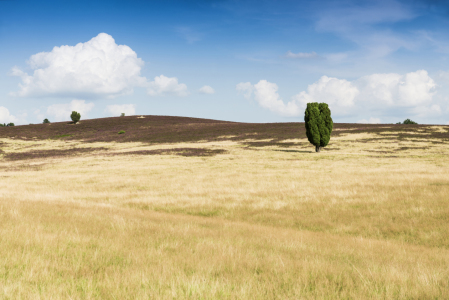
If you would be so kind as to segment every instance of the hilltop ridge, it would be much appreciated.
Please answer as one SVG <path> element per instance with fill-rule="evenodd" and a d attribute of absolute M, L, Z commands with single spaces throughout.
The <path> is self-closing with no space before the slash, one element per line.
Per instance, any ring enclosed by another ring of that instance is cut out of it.
<path fill-rule="evenodd" d="M 114 117 L 82 120 L 77 124 L 70 122 L 58 122 L 46 124 L 34 124 L 0 128 L 0 138 L 33 139 L 37 140 L 48 139 L 81 140 L 85 142 L 130 142 L 163 143 L 231 140 L 238 141 L 250 139 L 259 140 L 269 140 L 273 143 L 296 138 L 305 138 L 304 122 L 272 123 L 246 123 L 197 118 L 147 115 L 137 116 Z M 413 131 L 420 131 L 420 135 L 435 138 L 449 140 L 449 134 L 445 132 L 437 132 L 428 125 L 365 124 L 334 123 L 334 129 L 331 136 L 337 136 L 343 134 L 359 132 L 360 133 L 399 132 L 399 138 L 414 137 Z M 118 134 L 119 131 L 125 131 L 125 134 Z"/>

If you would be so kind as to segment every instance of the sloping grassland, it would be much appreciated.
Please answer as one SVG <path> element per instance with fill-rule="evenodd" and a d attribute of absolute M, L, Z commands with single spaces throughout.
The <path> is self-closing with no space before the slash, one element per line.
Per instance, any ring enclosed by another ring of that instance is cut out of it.
<path fill-rule="evenodd" d="M 155 116 L 125 117 L 85 120 L 76 125 L 65 122 L 0 128 L 0 299 L 344 299 L 448 299 L 449 293 L 449 126 L 335 124 L 330 145 L 318 154 L 307 141 L 303 123 L 250 124 L 190 118 Z"/>

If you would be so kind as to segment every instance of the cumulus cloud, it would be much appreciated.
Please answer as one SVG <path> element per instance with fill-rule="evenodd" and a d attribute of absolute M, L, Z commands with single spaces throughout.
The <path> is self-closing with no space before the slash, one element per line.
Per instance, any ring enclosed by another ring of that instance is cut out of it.
<path fill-rule="evenodd" d="M 316 82 L 308 86 L 307 90 L 294 95 L 289 102 L 285 103 L 278 94 L 278 86 L 265 80 L 260 81 L 254 85 L 248 82 L 236 85 L 236 91 L 243 93 L 246 98 L 250 98 L 254 93 L 254 98 L 260 106 L 282 115 L 289 116 L 297 116 L 302 115 L 308 102 L 324 102 L 330 105 L 333 114 L 340 116 L 361 114 L 366 109 L 386 110 L 396 107 L 405 108 L 416 115 L 434 115 L 440 113 L 441 109 L 438 105 L 431 103 L 435 92 L 436 84 L 424 69 L 402 75 L 398 74 L 374 74 L 351 81 L 331 77 L 323 76 Z M 372 119 L 360 121 L 372 122 Z"/>
<path fill-rule="evenodd" d="M 410 106 L 414 106 L 428 102 L 432 100 L 436 86 L 434 81 L 425 70 L 417 70 L 419 71 L 409 73 L 402 75 L 393 73 L 387 74 L 375 74 L 363 77 L 356 81 L 356 85 L 361 89 L 361 101 L 370 102 L 371 104 L 393 106 L 401 106 L 405 107 Z"/>
<path fill-rule="evenodd" d="M 371 117 L 370 119 L 369 117 L 369 120 L 364 119 L 357 121 L 357 123 L 368 124 L 380 124 L 381 122 L 380 118 L 375 118 Z"/>
<path fill-rule="evenodd" d="M 147 91 L 150 96 L 168 95 L 183 96 L 187 96 L 189 93 L 186 85 L 182 83 L 178 83 L 178 79 L 175 77 L 167 77 L 163 75 L 154 77 L 154 81 L 149 83 Z"/>
<path fill-rule="evenodd" d="M 244 92 L 246 98 L 250 98 L 254 90 L 254 98 L 258 103 L 261 106 L 281 115 L 288 116 L 297 116 L 303 113 L 307 103 L 312 102 L 325 102 L 334 108 L 344 108 L 353 106 L 355 97 L 360 93 L 357 88 L 349 81 L 323 76 L 316 83 L 309 85 L 307 91 L 303 91 L 292 97 L 291 101 L 287 103 L 283 101 L 277 92 L 278 86 L 274 83 L 269 82 L 265 80 L 261 80 L 256 84 L 252 86 L 250 82 L 244 83 L 239 83 L 235 88 L 240 92 Z"/>
<path fill-rule="evenodd" d="M 20 120 L 16 117 L 10 114 L 9 110 L 6 107 L 0 106 L 0 123 L 15 123 L 19 121 Z"/>
<path fill-rule="evenodd" d="M 399 104 L 403 106 L 408 106 L 415 105 L 423 103 L 428 102 L 432 99 L 436 85 L 433 79 L 428 75 L 427 71 L 423 70 L 419 70 L 419 71 L 408 73 L 405 75 L 399 86 Z"/>
<path fill-rule="evenodd" d="M 268 109 L 281 115 L 290 116 L 294 116 L 299 114 L 299 107 L 296 101 L 292 101 L 286 104 L 282 100 L 277 92 L 278 87 L 275 83 L 271 83 L 265 80 L 261 80 L 256 84 L 254 86 L 254 98 L 258 103 L 261 106 Z"/>
<path fill-rule="evenodd" d="M 288 51 L 284 56 L 285 58 L 298 59 L 310 59 L 319 58 L 320 56 L 315 52 L 305 53 L 301 52 L 297 53 L 293 53 L 290 51 Z"/>
<path fill-rule="evenodd" d="M 122 105 L 108 105 L 105 111 L 110 115 L 113 116 L 120 116 L 122 112 L 123 113 L 126 115 L 135 115 L 135 105 L 133 104 L 124 104 Z"/>
<path fill-rule="evenodd" d="M 206 85 L 202 87 L 199 90 L 200 93 L 205 94 L 214 94 L 215 92 L 215 90 L 211 87 Z"/>
<path fill-rule="evenodd" d="M 81 114 L 81 117 L 84 118 L 89 111 L 91 111 L 94 106 L 94 103 L 86 103 L 85 100 L 81 100 L 73 99 L 70 103 L 62 104 L 56 104 L 50 105 L 47 109 L 47 114 L 54 117 L 55 120 L 58 121 L 70 120 L 70 116 L 72 111 L 76 111 Z"/>
<path fill-rule="evenodd" d="M 355 99 L 359 94 L 359 89 L 350 82 L 344 79 L 340 79 L 324 76 L 322 76 L 317 82 L 308 86 L 307 91 L 301 92 L 293 97 L 294 100 L 302 104 L 301 107 L 305 107 L 308 102 L 325 102 L 335 109 L 340 109 L 341 112 L 347 111 L 347 108 L 354 106 Z"/>
<path fill-rule="evenodd" d="M 131 48 L 125 45 L 117 45 L 112 37 L 105 33 L 101 33 L 85 43 L 79 43 L 74 46 L 65 46 L 55 47 L 49 52 L 42 52 L 31 56 L 27 64 L 34 70 L 31 75 L 15 67 L 11 71 L 11 75 L 20 77 L 23 81 L 19 85 L 19 91 L 10 94 L 22 97 L 54 96 L 75 97 L 113 97 L 131 93 L 136 86 L 145 86 L 146 78 L 140 76 L 141 69 L 144 63 Z"/>

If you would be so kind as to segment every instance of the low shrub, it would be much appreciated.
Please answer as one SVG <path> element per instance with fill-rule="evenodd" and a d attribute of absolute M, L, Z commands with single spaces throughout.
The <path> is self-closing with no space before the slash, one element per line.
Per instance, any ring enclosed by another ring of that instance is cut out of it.
<path fill-rule="evenodd" d="M 418 124 L 418 123 L 411 120 L 409 119 L 405 119 L 407 120 L 404 120 L 403 124 Z"/>
<path fill-rule="evenodd" d="M 405 119 L 407 120 L 403 120 L 405 121 L 401 123 L 402 122 L 395 123 L 398 124 L 418 124 L 418 123 L 413 121 L 409 119 Z"/>

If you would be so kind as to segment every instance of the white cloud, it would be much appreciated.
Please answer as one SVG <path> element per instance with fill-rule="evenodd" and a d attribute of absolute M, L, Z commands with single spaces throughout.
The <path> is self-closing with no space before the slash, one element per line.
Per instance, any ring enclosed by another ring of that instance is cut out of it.
<path fill-rule="evenodd" d="M 125 104 L 121 105 L 108 105 L 105 111 L 110 115 L 113 116 L 119 116 L 122 114 L 120 113 L 125 113 L 126 116 L 131 115 L 135 115 L 135 105 L 133 104 Z"/>
<path fill-rule="evenodd" d="M 426 103 L 431 101 L 433 96 L 436 85 L 433 79 L 429 77 L 427 71 L 423 70 L 417 70 L 419 71 L 409 73 L 402 75 L 393 73 L 387 74 L 375 74 L 363 77 L 356 81 L 356 85 L 360 87 L 361 93 L 360 101 L 369 102 L 371 107 L 373 105 L 377 106 L 382 105 L 408 107 Z"/>
<path fill-rule="evenodd" d="M 205 94 L 214 94 L 215 92 L 215 90 L 211 87 L 206 85 L 202 87 L 199 90 L 200 93 Z"/>
<path fill-rule="evenodd" d="M 58 121 L 70 120 L 70 116 L 72 111 L 76 111 L 81 114 L 81 119 L 85 118 L 87 113 L 94 107 L 94 103 L 85 103 L 85 100 L 81 100 L 74 99 L 70 103 L 62 104 L 56 104 L 50 105 L 47 109 L 47 114 L 54 117 L 55 120 Z"/>
<path fill-rule="evenodd" d="M 301 106 L 305 107 L 308 102 L 325 102 L 334 107 L 341 107 L 345 108 L 353 106 L 356 97 L 359 93 L 359 91 L 350 81 L 324 76 L 323 76 L 315 83 L 309 85 L 306 92 L 304 91 L 294 96 L 295 100 L 304 105 Z"/>
<path fill-rule="evenodd" d="M 275 83 L 271 83 L 265 80 L 261 80 L 256 84 L 254 86 L 254 98 L 259 104 L 261 106 L 268 109 L 281 115 L 292 116 L 299 114 L 299 108 L 295 100 L 285 104 L 282 100 L 277 92 L 278 87 Z"/>
<path fill-rule="evenodd" d="M 285 104 L 277 92 L 278 87 L 275 83 L 271 83 L 265 80 L 261 80 L 256 84 L 252 86 L 250 82 L 244 83 L 239 83 L 236 87 L 237 91 L 244 92 L 246 98 L 250 98 L 254 90 L 254 98 L 258 103 L 261 106 L 281 115 L 288 116 L 297 116 L 303 113 L 305 107 L 308 102 L 327 102 L 333 109 L 343 108 L 339 111 L 347 110 L 345 109 L 354 105 L 354 100 L 360 91 L 348 81 L 322 76 L 317 83 L 309 85 L 307 90 L 293 96 L 291 101 Z"/>
<path fill-rule="evenodd" d="M 436 85 L 433 79 L 429 77 L 427 71 L 423 70 L 418 71 L 409 73 L 406 74 L 403 82 L 399 86 L 399 104 L 406 106 L 420 104 L 425 102 L 429 102 L 432 98 L 433 94 L 433 90 L 435 89 Z"/>
<path fill-rule="evenodd" d="M 249 99 L 251 96 L 253 91 L 253 87 L 251 83 L 249 82 L 243 83 L 243 82 L 236 85 L 236 89 L 238 92 L 243 94 L 246 99 Z"/>
<path fill-rule="evenodd" d="M 401 75 L 392 73 L 393 74 L 374 74 L 362 77 L 356 82 L 360 88 L 362 92 L 362 97 L 363 101 L 373 103 L 378 102 L 387 105 L 393 105 L 395 101 L 398 97 L 398 87 L 401 81 Z"/>
<path fill-rule="evenodd" d="M 288 51 L 284 56 L 285 58 L 298 59 L 310 59 L 319 58 L 320 56 L 315 52 L 305 53 L 301 52 L 297 53 L 293 53 L 290 51 Z"/>
<path fill-rule="evenodd" d="M 278 93 L 278 86 L 263 79 L 253 86 L 249 83 L 239 83 L 236 87 L 237 91 L 245 93 L 245 98 L 250 98 L 254 90 L 254 98 L 260 106 L 282 115 L 289 116 L 297 116 L 302 115 L 308 102 L 324 102 L 330 105 L 333 114 L 338 116 L 351 115 L 359 115 L 370 109 L 375 109 L 376 111 L 389 110 L 393 108 L 405 108 L 416 116 L 428 116 L 440 114 L 441 108 L 432 102 L 436 86 L 435 82 L 430 78 L 425 70 L 419 70 L 404 75 L 396 74 L 372 74 L 353 81 L 323 76 L 316 82 L 308 86 L 307 90 L 294 95 L 289 103 L 284 103 Z"/>
<path fill-rule="evenodd" d="M 183 96 L 187 96 L 189 93 L 186 85 L 182 83 L 178 83 L 178 79 L 175 77 L 170 78 L 163 75 L 154 77 L 154 81 L 149 83 L 147 91 L 150 96 L 169 95 Z"/>
<path fill-rule="evenodd" d="M 375 118 L 371 117 L 370 119 L 369 117 L 369 120 L 364 119 L 357 121 L 357 123 L 368 124 L 380 124 L 381 122 L 380 118 Z"/>
<path fill-rule="evenodd" d="M 16 117 L 10 114 L 9 110 L 6 107 L 0 106 L 0 123 L 15 123 L 19 121 L 20 120 Z"/>
<path fill-rule="evenodd" d="M 74 46 L 65 46 L 55 47 L 49 52 L 42 52 L 31 56 L 28 62 L 29 66 L 35 71 L 30 75 L 15 67 L 11 71 L 11 75 L 21 77 L 22 81 L 19 85 L 20 90 L 11 94 L 16 96 L 27 97 L 52 96 L 75 97 L 81 96 L 86 97 L 99 97 L 103 96 L 112 97 L 131 93 L 136 86 L 145 86 L 146 78 L 140 76 L 141 67 L 145 64 L 131 48 L 125 45 L 117 45 L 112 37 L 105 33 L 101 33 L 86 43 L 79 43 Z"/>

